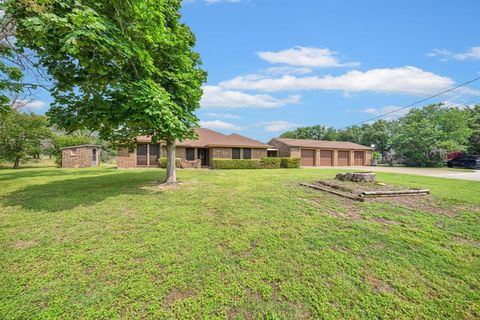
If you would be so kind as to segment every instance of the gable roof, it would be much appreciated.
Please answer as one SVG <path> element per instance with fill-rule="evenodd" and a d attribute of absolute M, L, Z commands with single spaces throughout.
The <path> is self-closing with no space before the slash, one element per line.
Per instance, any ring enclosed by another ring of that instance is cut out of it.
<path fill-rule="evenodd" d="M 178 141 L 176 143 L 177 146 L 194 147 L 202 148 L 207 147 L 236 147 L 259 148 L 270 148 L 270 146 L 266 144 L 260 142 L 238 134 L 225 135 L 210 129 L 204 128 L 195 128 L 198 138 L 196 139 L 188 139 L 182 142 Z M 137 142 L 145 142 L 147 143 L 151 141 L 150 137 L 141 136 L 137 138 Z"/>
<path fill-rule="evenodd" d="M 275 138 L 271 141 L 278 141 L 282 143 L 291 147 L 315 148 L 330 149 L 338 149 L 361 150 L 373 150 L 372 148 L 358 144 L 350 142 L 342 141 L 332 141 L 318 140 L 296 139 L 279 138 Z"/>

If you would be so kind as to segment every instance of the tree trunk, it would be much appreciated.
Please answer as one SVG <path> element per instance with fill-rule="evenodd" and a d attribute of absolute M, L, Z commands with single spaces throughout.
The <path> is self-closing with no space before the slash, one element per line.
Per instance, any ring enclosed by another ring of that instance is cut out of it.
<path fill-rule="evenodd" d="M 167 140 L 167 170 L 165 183 L 169 184 L 173 184 L 177 183 L 176 174 L 176 163 L 175 144 L 175 140 Z"/>
<path fill-rule="evenodd" d="M 16 157 L 15 160 L 14 164 L 13 169 L 15 169 L 19 168 L 20 161 L 20 157 Z"/>

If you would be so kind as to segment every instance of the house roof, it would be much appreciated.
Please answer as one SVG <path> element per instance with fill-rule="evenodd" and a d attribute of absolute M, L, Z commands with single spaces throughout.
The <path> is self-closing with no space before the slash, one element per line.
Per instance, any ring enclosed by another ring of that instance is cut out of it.
<path fill-rule="evenodd" d="M 297 139 L 277 138 L 272 139 L 280 142 L 291 147 L 311 148 L 334 149 L 338 149 L 361 150 L 373 150 L 373 148 L 362 145 L 350 142 L 342 141 L 335 141 L 315 140 Z"/>
<path fill-rule="evenodd" d="M 225 135 L 216 131 L 205 128 L 195 128 L 198 138 L 196 139 L 188 139 L 181 142 L 177 141 L 176 146 L 195 147 L 237 147 L 260 148 L 267 148 L 271 147 L 271 146 L 238 134 Z M 150 137 L 141 136 L 137 138 L 137 142 L 145 142 L 147 143 L 151 141 Z"/>
<path fill-rule="evenodd" d="M 82 145 L 78 145 L 65 147 L 64 148 L 60 148 L 60 150 L 67 149 L 75 148 L 88 147 L 102 147 L 101 145 L 91 144 L 86 144 Z"/>

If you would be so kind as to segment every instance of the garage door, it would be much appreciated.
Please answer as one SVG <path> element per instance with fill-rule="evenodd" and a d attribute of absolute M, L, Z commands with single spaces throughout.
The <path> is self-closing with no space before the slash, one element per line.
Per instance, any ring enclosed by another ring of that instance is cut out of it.
<path fill-rule="evenodd" d="M 338 165 L 341 166 L 349 166 L 350 164 L 349 158 L 350 156 L 350 152 L 348 151 L 338 151 Z"/>
<path fill-rule="evenodd" d="M 314 150 L 306 149 L 302 149 L 301 152 L 301 165 L 304 166 L 315 166 L 314 157 Z"/>
<path fill-rule="evenodd" d="M 332 166 L 333 164 L 333 152 L 331 151 L 320 150 L 320 165 L 323 166 Z"/>
<path fill-rule="evenodd" d="M 365 165 L 365 152 L 361 151 L 355 151 L 354 154 L 354 165 L 357 166 L 361 166 Z"/>

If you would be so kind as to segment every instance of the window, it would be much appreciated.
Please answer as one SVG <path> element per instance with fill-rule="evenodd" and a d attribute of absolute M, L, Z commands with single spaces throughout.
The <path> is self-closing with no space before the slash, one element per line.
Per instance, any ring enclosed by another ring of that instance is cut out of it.
<path fill-rule="evenodd" d="M 251 159 L 251 149 L 249 148 L 244 148 L 243 151 L 243 159 Z"/>
<path fill-rule="evenodd" d="M 232 148 L 232 159 L 238 159 L 242 158 L 240 156 L 240 148 Z"/>
<path fill-rule="evenodd" d="M 186 148 L 186 160 L 189 161 L 194 161 L 195 159 L 195 149 L 193 148 Z"/>
<path fill-rule="evenodd" d="M 72 148 L 71 150 L 70 148 L 70 156 L 74 157 L 75 155 L 76 157 L 76 150 L 77 152 L 76 148 Z"/>

